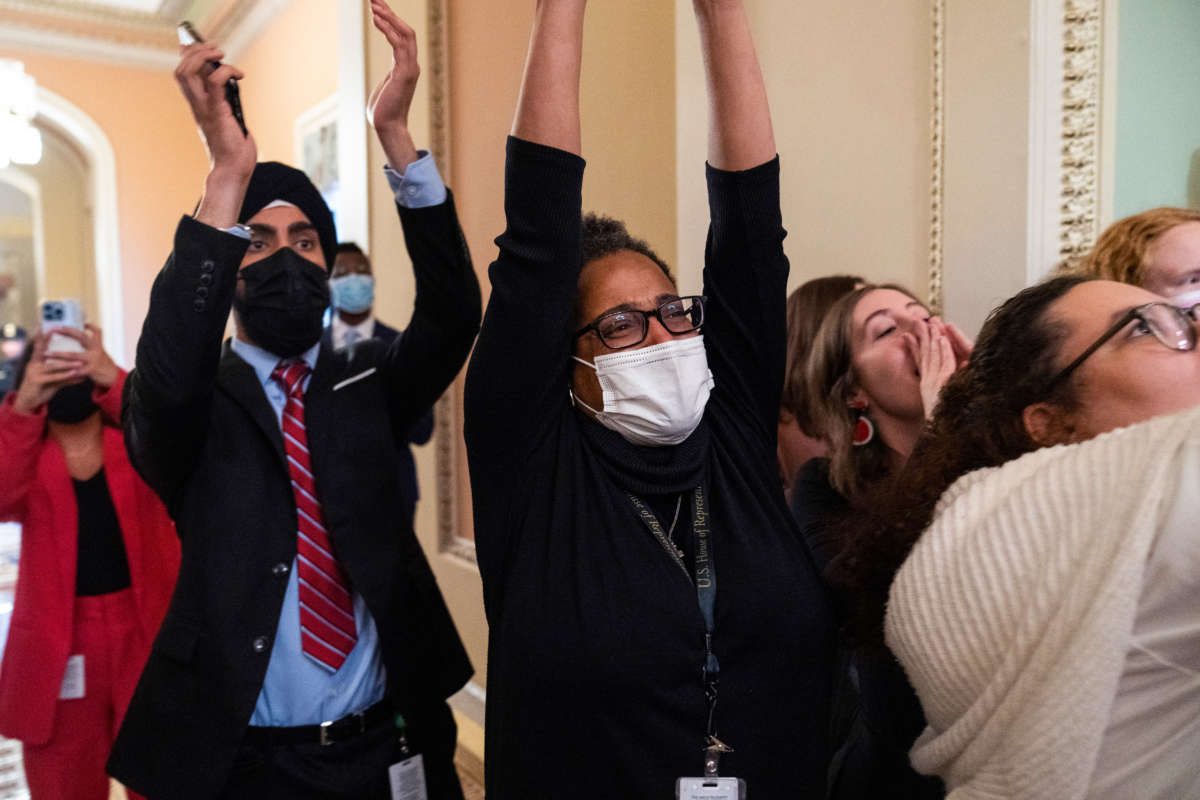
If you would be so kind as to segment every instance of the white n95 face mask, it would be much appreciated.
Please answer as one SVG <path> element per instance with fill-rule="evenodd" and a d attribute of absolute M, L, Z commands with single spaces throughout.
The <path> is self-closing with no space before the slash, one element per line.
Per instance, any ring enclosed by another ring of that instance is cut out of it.
<path fill-rule="evenodd" d="M 572 394 L 573 401 L 593 413 L 596 421 L 636 444 L 657 446 L 674 445 L 684 441 L 698 427 L 715 381 L 708 366 L 702 335 L 635 350 L 597 356 L 594 365 L 574 356 L 578 362 L 595 369 L 603 395 L 603 410 L 592 409 Z"/>

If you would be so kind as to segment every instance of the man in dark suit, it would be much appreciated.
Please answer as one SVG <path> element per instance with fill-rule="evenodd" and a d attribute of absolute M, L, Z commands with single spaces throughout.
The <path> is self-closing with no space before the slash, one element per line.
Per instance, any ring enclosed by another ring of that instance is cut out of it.
<path fill-rule="evenodd" d="M 374 318 L 373 311 L 375 281 L 371 262 L 358 245 L 352 242 L 338 243 L 336 257 L 330 276 L 330 290 L 333 313 L 331 324 L 326 327 L 321 346 L 342 349 L 369 338 L 376 338 L 389 345 L 401 332 Z M 401 456 L 400 484 L 408 510 L 408 518 L 412 522 L 419 491 L 415 462 L 410 446 L 406 447 Z M 430 440 L 433 430 L 433 411 L 431 407 L 421 417 L 408 435 L 410 445 L 424 445 Z"/>
<path fill-rule="evenodd" d="M 288 166 L 256 162 L 255 140 L 241 130 L 226 101 L 225 84 L 242 73 L 228 65 L 212 66 L 224 55 L 213 43 L 186 47 L 176 74 L 209 150 L 211 166 L 200 205 L 177 228 L 173 252 L 156 280 L 124 401 L 125 440 L 135 466 L 166 504 L 183 542 L 179 581 L 109 760 L 109 773 L 148 798 L 388 799 L 390 766 L 402 761 L 409 790 L 423 773 L 431 800 L 462 800 L 452 761 L 457 731 L 445 699 L 469 679 L 471 667 L 395 487 L 406 433 L 458 373 L 479 325 L 480 291 L 447 189 L 426 175 L 429 205 L 397 208 L 416 276 L 415 311 L 404 335 L 388 345 L 374 339 L 344 351 L 319 347 L 336 239 L 331 213 L 307 177 Z M 375 23 L 393 47 L 394 67 L 372 96 L 371 118 L 399 188 L 421 170 L 406 120 L 418 73 L 414 33 L 381 2 L 372 3 Z M 231 305 L 238 333 L 222 348 L 221 339 Z"/>

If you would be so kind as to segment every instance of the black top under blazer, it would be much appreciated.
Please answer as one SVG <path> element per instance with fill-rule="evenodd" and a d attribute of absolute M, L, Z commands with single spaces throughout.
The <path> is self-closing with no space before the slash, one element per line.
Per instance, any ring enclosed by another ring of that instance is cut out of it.
<path fill-rule="evenodd" d="M 222 339 L 247 241 L 184 217 L 176 230 L 173 253 L 155 281 L 132 372 L 125 387 L 123 418 L 127 446 L 136 469 L 164 501 L 182 540 L 182 561 L 173 598 L 125 717 L 107 768 L 134 791 L 153 797 L 212 798 L 225 783 L 262 687 L 296 546 L 296 513 L 279 424 L 254 372 Z M 322 347 L 306 395 L 306 425 L 314 472 L 330 535 L 340 560 L 377 623 L 390 697 L 405 715 L 442 701 L 470 678 L 472 668 L 395 487 L 408 431 L 455 377 L 472 346 L 482 312 L 479 287 L 450 196 L 441 206 L 398 210 L 417 281 L 412 322 L 390 346 L 373 339 L 343 352 Z"/>

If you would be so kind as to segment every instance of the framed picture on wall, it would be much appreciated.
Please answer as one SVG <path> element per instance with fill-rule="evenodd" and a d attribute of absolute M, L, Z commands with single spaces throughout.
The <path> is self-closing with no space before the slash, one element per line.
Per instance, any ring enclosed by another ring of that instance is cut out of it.
<path fill-rule="evenodd" d="M 295 122 L 294 137 L 295 162 L 308 175 L 322 195 L 334 216 L 335 223 L 340 231 L 343 211 L 341 201 L 342 182 L 339 170 L 338 141 L 338 97 L 334 95 L 319 103 L 299 116 Z"/>

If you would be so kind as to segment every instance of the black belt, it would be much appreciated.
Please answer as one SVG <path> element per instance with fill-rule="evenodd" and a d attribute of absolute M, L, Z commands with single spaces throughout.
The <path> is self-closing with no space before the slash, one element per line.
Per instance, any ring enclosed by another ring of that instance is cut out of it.
<path fill-rule="evenodd" d="M 253 744 L 282 745 L 317 743 L 323 746 L 351 739 L 392 718 L 393 712 L 390 701 L 385 698 L 363 711 L 345 716 L 337 720 L 323 722 L 319 724 L 285 727 L 251 726 L 247 728 L 246 741 Z"/>

